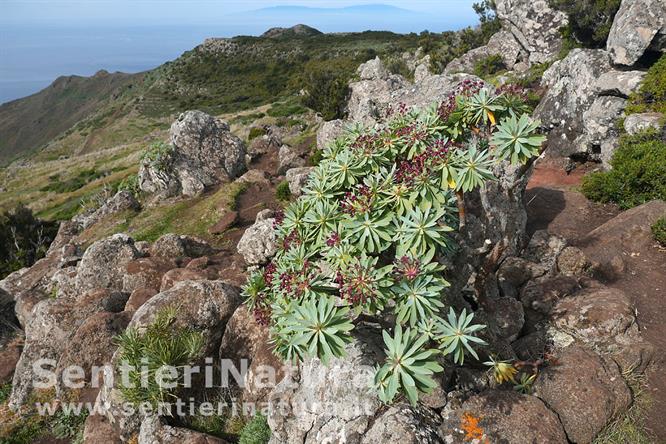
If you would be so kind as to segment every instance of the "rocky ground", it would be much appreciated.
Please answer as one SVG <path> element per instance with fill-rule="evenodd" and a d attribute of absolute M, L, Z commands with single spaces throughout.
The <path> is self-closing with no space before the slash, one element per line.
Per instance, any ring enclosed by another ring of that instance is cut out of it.
<path fill-rule="evenodd" d="M 661 418 L 666 405 L 666 386 L 661 370 L 664 364 L 664 354 L 666 350 L 665 331 L 661 320 L 666 313 L 662 297 L 666 287 L 666 251 L 652 238 L 644 221 L 655 210 L 648 207 L 622 213 L 611 205 L 600 205 L 589 201 L 575 189 L 580 182 L 580 174 L 568 175 L 558 167 L 544 165 L 536 168 L 525 195 L 528 217 L 528 232 L 545 228 L 551 233 L 565 238 L 569 244 L 579 247 L 592 261 L 613 263 L 611 270 L 605 270 L 600 280 L 611 288 L 624 292 L 628 296 L 636 312 L 636 320 L 643 338 L 651 344 L 654 349 L 653 362 L 646 372 L 645 394 L 650 398 L 650 406 L 646 413 L 646 427 L 660 440 L 666 439 L 666 429 Z"/>

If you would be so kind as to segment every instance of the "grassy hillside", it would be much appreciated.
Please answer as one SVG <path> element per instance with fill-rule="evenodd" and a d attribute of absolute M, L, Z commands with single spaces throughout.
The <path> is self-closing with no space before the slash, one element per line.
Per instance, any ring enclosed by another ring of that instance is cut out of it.
<path fill-rule="evenodd" d="M 107 73 L 103 71 L 91 77 L 82 77 L 78 76 L 60 77 L 44 90 L 28 97 L 3 104 L 0 108 L 0 165 L 19 155 L 24 155 L 43 145 L 84 118 L 97 112 L 102 106 L 121 101 L 139 85 L 143 84 L 143 76 L 139 74 Z"/>

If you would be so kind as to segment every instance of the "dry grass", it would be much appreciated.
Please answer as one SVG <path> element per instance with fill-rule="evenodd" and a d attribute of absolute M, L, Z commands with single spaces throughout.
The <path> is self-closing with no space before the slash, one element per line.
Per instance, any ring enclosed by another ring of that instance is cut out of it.
<path fill-rule="evenodd" d="M 622 374 L 632 392 L 633 398 L 633 403 L 627 411 L 604 428 L 597 436 L 592 444 L 652 444 L 656 442 L 648 433 L 645 429 L 644 420 L 646 413 L 652 402 L 649 393 L 645 391 L 646 384 L 645 375 L 641 373 L 635 372 L 635 368 L 630 368 Z"/>

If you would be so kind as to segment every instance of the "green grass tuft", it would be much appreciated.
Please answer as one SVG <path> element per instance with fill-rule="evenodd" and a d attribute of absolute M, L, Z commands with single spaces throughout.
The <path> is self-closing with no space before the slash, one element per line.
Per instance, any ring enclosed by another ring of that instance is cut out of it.
<path fill-rule="evenodd" d="M 271 431 L 268 425 L 266 417 L 261 414 L 257 414 L 244 426 L 240 434 L 238 444 L 267 444 L 271 436 Z"/>

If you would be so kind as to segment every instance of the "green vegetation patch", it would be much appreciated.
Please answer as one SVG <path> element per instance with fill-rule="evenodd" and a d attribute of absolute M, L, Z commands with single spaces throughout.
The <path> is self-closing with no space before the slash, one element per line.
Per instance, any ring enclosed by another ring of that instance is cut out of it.
<path fill-rule="evenodd" d="M 622 0 L 549 0 L 550 6 L 566 13 L 568 17 L 568 24 L 561 31 L 565 41 L 565 47 L 569 48 L 579 46 L 591 48 L 600 48 L 605 47 L 607 38 L 611 28 L 614 17 L 620 6 Z"/>
<path fill-rule="evenodd" d="M 128 375 L 129 386 L 121 385 L 120 390 L 125 400 L 136 405 L 146 402 L 156 408 L 162 403 L 170 402 L 178 391 L 178 387 L 182 384 L 183 373 L 182 366 L 193 364 L 199 357 L 204 347 L 204 339 L 201 333 L 185 328 L 174 328 L 173 323 L 176 318 L 177 309 L 173 307 L 167 307 L 158 312 L 153 322 L 148 325 L 142 334 L 135 328 L 129 328 L 117 338 L 119 357 L 118 362 L 126 361 L 130 368 Z M 178 375 L 173 381 L 178 385 L 174 388 L 168 388 L 157 382 L 155 375 L 164 366 L 180 369 Z"/>
<path fill-rule="evenodd" d="M 652 225 L 651 229 L 655 239 L 662 245 L 666 247 L 666 216 L 660 218 Z"/>
<path fill-rule="evenodd" d="M 240 434 L 238 444 L 266 444 L 269 442 L 271 435 L 271 431 L 268 425 L 266 417 L 261 414 L 257 414 L 244 426 Z"/>
<path fill-rule="evenodd" d="M 650 67 L 638 91 L 630 96 L 626 112 L 628 114 L 647 112 L 651 111 L 656 112 L 666 113 L 666 55 L 662 55 L 659 60 Z"/>
<path fill-rule="evenodd" d="M 280 183 L 276 188 L 276 198 L 281 201 L 289 201 L 291 197 L 291 194 L 288 181 L 285 180 Z"/>
<path fill-rule="evenodd" d="M 58 230 L 58 223 L 46 221 L 35 217 L 31 210 L 23 206 L 18 206 L 13 210 L 0 213 L 0 280 L 12 272 L 31 265 L 45 255 Z"/>
<path fill-rule="evenodd" d="M 585 176 L 582 182 L 582 192 L 588 198 L 595 201 L 605 203 L 614 203 L 625 209 L 634 207 L 654 199 L 666 199 L 666 143 L 660 138 L 660 133 L 654 130 L 649 130 L 633 136 L 626 135 L 621 137 L 619 145 L 610 162 L 612 169 L 604 172 L 595 172 Z"/>

